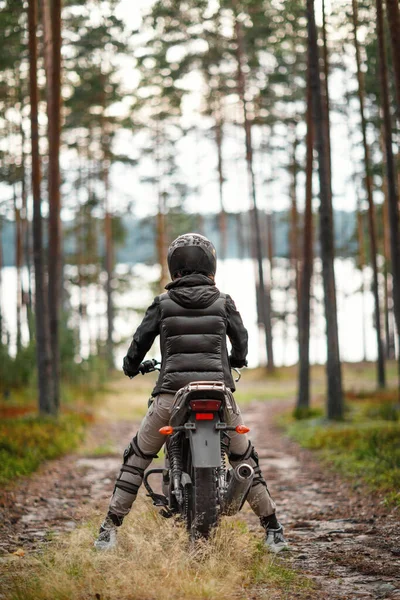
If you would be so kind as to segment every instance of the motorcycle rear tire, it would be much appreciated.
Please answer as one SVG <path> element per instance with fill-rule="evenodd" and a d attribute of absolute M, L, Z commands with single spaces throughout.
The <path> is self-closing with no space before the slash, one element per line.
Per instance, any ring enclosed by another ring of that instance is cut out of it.
<path fill-rule="evenodd" d="M 216 473 L 214 468 L 194 468 L 194 488 L 193 492 L 194 510 L 192 525 L 192 538 L 197 539 L 202 537 L 207 539 L 218 522 L 218 505 L 217 488 Z"/>

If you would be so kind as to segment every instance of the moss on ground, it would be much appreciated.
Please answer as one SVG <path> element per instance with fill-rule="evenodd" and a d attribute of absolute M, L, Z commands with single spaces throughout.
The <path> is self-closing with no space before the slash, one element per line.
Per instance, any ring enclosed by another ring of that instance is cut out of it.
<path fill-rule="evenodd" d="M 322 417 L 322 411 L 317 408 L 312 411 L 304 418 L 297 420 L 287 414 L 282 421 L 291 436 L 303 446 L 319 452 L 322 458 L 326 460 L 342 474 L 352 479 L 355 485 L 365 482 L 371 489 L 383 492 L 388 503 L 400 505 L 400 407 L 397 403 L 397 389 L 392 391 L 363 393 L 351 393 L 346 398 L 345 421 L 338 423 L 331 423 Z"/>
<path fill-rule="evenodd" d="M 87 415 L 67 414 L 61 416 L 57 419 L 49 418 L 42 418 L 31 416 L 12 419 L 5 419 L 0 422 L 0 485 L 13 480 L 18 476 L 27 475 L 35 471 L 44 460 L 56 458 L 77 447 L 83 438 L 85 426 L 92 419 Z"/>

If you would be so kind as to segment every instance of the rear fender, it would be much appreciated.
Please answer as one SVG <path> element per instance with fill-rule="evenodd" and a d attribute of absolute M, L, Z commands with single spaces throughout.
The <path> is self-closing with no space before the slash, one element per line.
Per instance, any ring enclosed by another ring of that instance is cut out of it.
<path fill-rule="evenodd" d="M 194 468 L 217 468 L 221 466 L 221 443 L 220 432 L 215 427 L 215 418 L 211 421 L 196 421 L 196 430 L 188 430 L 192 457 L 192 464 Z"/>

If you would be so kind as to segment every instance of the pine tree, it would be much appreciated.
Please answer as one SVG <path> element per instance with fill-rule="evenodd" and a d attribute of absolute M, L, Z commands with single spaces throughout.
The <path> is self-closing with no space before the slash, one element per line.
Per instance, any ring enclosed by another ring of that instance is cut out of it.
<path fill-rule="evenodd" d="M 50 322 L 50 334 L 52 373 L 52 382 L 51 389 L 54 405 L 58 411 L 60 400 L 60 328 L 61 306 L 62 275 L 61 234 L 61 199 L 60 192 L 61 182 L 59 156 L 60 152 L 61 117 L 61 0 L 42 0 L 43 25 L 45 40 L 45 56 L 47 87 L 48 147 L 49 160 L 48 175 L 49 216 L 48 281 L 48 310 Z"/>
<path fill-rule="evenodd" d="M 318 54 L 317 31 L 315 21 L 314 0 L 307 0 L 307 10 L 309 45 L 310 82 L 312 94 L 313 114 L 315 133 L 316 147 L 318 154 L 320 192 L 320 240 L 323 275 L 325 310 L 328 355 L 327 360 L 327 370 L 328 388 L 327 407 L 328 419 L 343 419 L 343 397 L 338 334 L 336 295 L 334 268 L 334 248 L 333 219 L 330 188 L 327 165 L 328 165 L 328 147 L 324 122 L 324 115 Z"/>
<path fill-rule="evenodd" d="M 400 119 L 400 12 L 398 0 L 386 0 L 386 4 L 387 10 L 386 10 L 391 42 L 393 67 L 395 79 L 395 83 L 397 103 L 397 109 L 398 119 Z"/>
<path fill-rule="evenodd" d="M 388 206 L 390 230 L 391 256 L 391 260 L 393 276 L 393 290 L 394 312 L 396 320 L 398 336 L 400 340 L 400 243 L 398 195 L 393 152 L 391 115 L 389 98 L 387 60 L 385 44 L 385 39 L 382 0 L 376 0 L 376 29 L 378 44 L 379 67 L 380 77 L 380 87 L 383 117 L 383 124 L 386 159 L 386 167 L 388 191 Z"/>
<path fill-rule="evenodd" d="M 312 99 L 309 69 L 309 77 L 307 89 L 307 108 L 306 119 L 307 123 L 306 146 L 306 192 L 303 237 L 303 257 L 300 283 L 298 328 L 299 332 L 299 377 L 297 403 L 297 411 L 300 417 L 302 411 L 307 411 L 310 403 L 310 363 L 309 354 L 310 332 L 310 306 L 311 284 L 314 258 L 313 253 L 313 225 L 312 202 L 313 194 L 312 190 L 314 133 L 312 110 Z"/>
<path fill-rule="evenodd" d="M 355 45 L 358 89 L 358 95 L 360 107 L 361 125 L 364 154 L 365 176 L 365 186 L 367 194 L 370 252 L 373 274 L 373 291 L 375 307 L 375 325 L 377 340 L 377 351 L 378 355 L 377 366 L 377 379 L 379 387 L 385 388 L 385 375 L 384 354 L 381 330 L 381 314 L 379 294 L 379 286 L 377 256 L 376 225 L 375 208 L 373 197 L 373 186 L 370 159 L 370 150 L 367 139 L 367 126 L 364 107 L 365 103 L 365 95 L 364 82 L 361 67 L 360 51 L 357 34 L 358 30 L 358 11 L 357 0 L 352 0 L 353 12 L 354 41 Z"/>
<path fill-rule="evenodd" d="M 41 208 L 41 195 L 40 188 L 41 178 L 39 144 L 38 115 L 37 57 L 37 33 L 38 11 L 37 0 L 29 0 L 28 7 L 29 39 L 30 103 L 31 135 L 32 181 L 33 205 L 33 237 L 35 280 L 35 307 L 36 329 L 36 348 L 38 371 L 39 412 L 43 414 L 54 414 L 56 408 L 49 390 L 49 383 L 51 379 L 50 348 L 46 285 L 44 271 L 43 240 L 43 232 Z"/>

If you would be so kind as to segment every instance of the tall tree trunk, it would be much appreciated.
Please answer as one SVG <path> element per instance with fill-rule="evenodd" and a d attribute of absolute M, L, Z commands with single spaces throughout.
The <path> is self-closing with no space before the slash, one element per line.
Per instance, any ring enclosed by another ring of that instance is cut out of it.
<path fill-rule="evenodd" d="M 246 155 L 248 182 L 253 219 L 254 231 L 254 253 L 258 266 L 258 274 L 260 290 L 262 316 L 264 325 L 266 342 L 267 362 L 267 368 L 271 372 L 275 369 L 273 350 L 272 327 L 272 312 L 269 282 L 265 282 L 263 263 L 263 257 L 259 216 L 257 204 L 255 180 L 253 165 L 253 153 L 251 133 L 251 124 L 247 112 L 246 99 L 245 97 L 246 85 L 245 75 L 243 70 L 244 58 L 244 48 L 242 27 L 238 19 L 235 19 L 236 46 L 237 66 L 237 75 L 238 91 L 242 106 L 245 135 Z"/>
<path fill-rule="evenodd" d="M 43 0 L 43 20 L 45 39 L 47 82 L 48 145 L 49 154 L 48 175 L 49 209 L 49 220 L 48 287 L 50 334 L 54 403 L 58 411 L 60 396 L 60 363 L 59 330 L 61 307 L 62 268 L 61 249 L 61 224 L 60 213 L 61 209 L 60 186 L 61 182 L 59 161 L 61 120 L 61 0 Z"/>
<path fill-rule="evenodd" d="M 220 202 L 220 208 L 218 217 L 219 231 L 221 243 L 220 246 L 220 258 L 225 260 L 227 252 L 227 220 L 224 201 L 224 184 L 225 180 L 224 176 L 223 165 L 222 144 L 223 138 L 223 123 L 221 113 L 217 113 L 215 127 L 215 139 L 217 147 L 218 167 L 219 198 Z"/>
<path fill-rule="evenodd" d="M 383 20 L 383 11 L 382 0 L 376 0 L 378 50 L 381 96 L 386 157 L 387 186 L 388 192 L 388 206 L 390 229 L 391 260 L 393 279 L 393 290 L 394 312 L 396 321 L 399 343 L 400 341 L 400 248 L 398 196 L 392 139 L 392 130 L 388 84 L 388 73 Z"/>
<path fill-rule="evenodd" d="M 238 255 L 238 259 L 243 259 L 247 257 L 247 243 L 248 237 L 245 231 L 247 223 L 242 212 L 238 212 L 236 215 L 236 229 L 237 233 Z"/>
<path fill-rule="evenodd" d="M 103 165 L 104 173 L 105 212 L 104 228 L 105 226 L 105 262 L 107 278 L 106 283 L 107 311 L 107 361 L 109 369 L 112 369 L 114 365 L 113 356 L 113 340 L 114 318 L 113 288 L 114 268 L 114 253 L 113 242 L 112 217 L 109 206 L 109 164 Z"/>
<path fill-rule="evenodd" d="M 332 172 L 331 149 L 330 120 L 330 104 L 329 81 L 329 73 L 330 69 L 329 60 L 329 55 L 327 39 L 327 34 L 326 11 L 325 0 L 322 0 L 322 25 L 323 47 L 323 62 L 324 82 L 323 93 L 325 102 L 324 103 L 324 113 L 325 129 L 327 152 L 326 151 L 327 159 L 327 170 L 330 194 L 332 197 Z"/>
<path fill-rule="evenodd" d="M 267 236 L 267 252 L 268 258 L 270 265 L 270 275 L 271 287 L 272 289 L 273 275 L 273 271 L 274 263 L 273 265 L 274 253 L 274 241 L 273 226 L 274 216 L 273 212 L 268 212 L 266 216 Z"/>
<path fill-rule="evenodd" d="M 168 282 L 168 276 L 166 252 L 167 248 L 166 235 L 165 212 L 164 205 L 165 204 L 163 192 L 160 192 L 158 200 L 159 204 L 156 220 L 157 244 L 157 255 L 161 270 L 160 279 L 160 288 L 161 294 L 164 290 L 165 286 Z"/>
<path fill-rule="evenodd" d="M 390 244 L 389 231 L 390 227 L 388 209 L 388 196 L 386 179 L 383 175 L 382 184 L 384 199 L 382 210 L 383 215 L 383 248 L 385 264 L 384 265 L 385 289 L 385 324 L 386 346 L 386 354 L 388 360 L 395 360 L 395 326 L 393 320 L 393 316 L 392 305 L 393 301 L 392 294 L 390 272 Z M 384 147 L 383 136 L 381 136 L 382 144 L 382 155 L 385 152 Z"/>
<path fill-rule="evenodd" d="M 400 12 L 398 0 L 386 0 L 387 12 L 387 18 L 389 27 L 391 42 L 393 66 L 395 81 L 397 105 L 397 117 L 400 121 Z"/>
<path fill-rule="evenodd" d="M 47 312 L 47 298 L 44 269 L 40 182 L 41 178 L 39 146 L 38 117 L 37 59 L 37 0 L 28 0 L 29 47 L 30 99 L 31 110 L 30 115 L 31 127 L 32 182 L 33 204 L 33 245 L 35 280 L 35 308 L 36 330 L 36 349 L 38 376 L 39 410 L 41 414 L 53 414 L 57 411 L 52 396 L 49 390 L 51 379 L 49 324 Z"/>
<path fill-rule="evenodd" d="M 376 224 L 375 207 L 373 199 L 373 187 L 370 156 L 370 151 L 367 140 L 367 126 L 364 108 L 364 102 L 365 92 L 363 75 L 361 69 L 361 64 L 360 53 L 357 34 L 358 32 L 358 11 L 357 0 L 352 0 L 353 12 L 354 41 L 355 45 L 359 101 L 364 152 L 365 182 L 368 204 L 368 215 L 370 250 L 370 255 L 373 273 L 373 290 L 375 310 L 375 322 L 377 349 L 377 381 L 380 388 L 385 388 L 385 364 L 384 353 L 381 330 L 381 315 L 379 293 L 379 284 L 377 258 Z"/>
<path fill-rule="evenodd" d="M 298 313 L 299 301 L 299 243 L 298 220 L 297 195 L 297 163 L 296 154 L 298 143 L 296 131 L 296 125 L 294 125 L 294 133 L 293 146 L 292 163 L 290 168 L 291 174 L 291 189 L 290 194 L 291 198 L 290 243 L 290 249 L 291 265 L 293 273 L 294 286 L 297 306 L 297 311 Z"/>
<path fill-rule="evenodd" d="M 318 53 L 317 31 L 315 21 L 314 0 L 307 0 L 308 37 L 310 74 L 310 82 L 312 93 L 313 118 L 318 156 L 320 191 L 320 240 L 323 275 L 325 311 L 327 338 L 327 366 L 328 394 L 327 411 L 329 419 L 343 419 L 343 397 L 338 332 L 336 294 L 334 267 L 334 245 L 333 214 L 327 166 L 327 149 L 326 130 L 324 125 L 323 102 L 322 97 Z"/>
<path fill-rule="evenodd" d="M 163 183 L 165 175 L 162 165 L 161 155 L 163 139 L 160 129 L 161 125 L 157 119 L 155 127 L 155 132 L 156 136 L 155 141 L 155 156 L 157 175 L 156 187 L 158 202 L 158 210 L 156 218 L 156 243 L 157 257 L 160 268 L 160 279 L 159 281 L 160 293 L 164 292 L 165 287 L 168 282 L 167 249 L 167 239 L 165 214 L 166 210 L 166 195 L 163 187 Z M 203 231 L 204 227 L 203 221 L 200 227 Z"/>
<path fill-rule="evenodd" d="M 15 260 L 17 281 L 16 290 L 16 340 L 17 354 L 22 350 L 21 326 L 22 291 L 21 273 L 22 265 L 22 237 L 21 214 L 20 208 L 18 207 L 16 191 L 14 183 L 14 205 L 15 227 Z"/>
<path fill-rule="evenodd" d="M 305 206 L 303 237 L 303 261 L 300 282 L 300 289 L 298 313 L 299 317 L 298 326 L 299 350 L 299 380 L 297 400 L 297 411 L 308 410 L 310 403 L 310 366 L 309 355 L 310 333 L 310 307 L 311 285 L 314 258 L 313 247 L 312 183 L 313 173 L 313 136 L 312 98 L 310 80 L 310 70 L 308 66 L 307 97 L 307 123 L 306 146 L 306 183 Z"/>
<path fill-rule="evenodd" d="M 361 208 L 361 202 L 358 197 L 357 204 L 357 227 L 358 249 L 358 258 L 361 277 L 362 310 L 362 327 L 363 337 L 362 341 L 363 349 L 363 359 L 365 363 L 367 359 L 366 340 L 366 330 L 365 307 L 365 284 L 364 271 L 366 260 L 365 262 L 364 237 L 364 231 L 363 214 Z"/>

